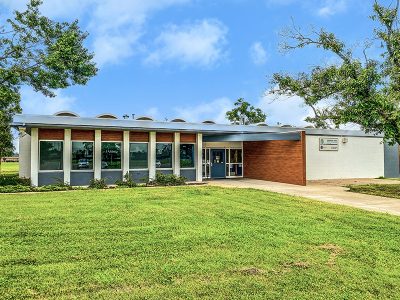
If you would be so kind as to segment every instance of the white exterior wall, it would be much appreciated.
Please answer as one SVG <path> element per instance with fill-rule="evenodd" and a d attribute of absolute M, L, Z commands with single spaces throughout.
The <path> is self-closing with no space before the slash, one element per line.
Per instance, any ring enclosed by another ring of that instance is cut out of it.
<path fill-rule="evenodd" d="M 21 132 L 19 138 L 19 177 L 22 178 L 30 178 L 31 174 L 31 169 L 30 171 L 31 163 L 31 136 L 25 132 Z"/>
<path fill-rule="evenodd" d="M 334 136 L 318 136 L 306 135 L 306 174 L 307 180 L 330 179 L 363 178 L 375 178 L 384 175 L 384 146 L 382 138 L 366 137 L 347 137 L 347 143 L 342 142 L 343 138 L 338 136 L 339 142 L 339 151 L 319 151 L 319 137 L 332 138 Z"/>

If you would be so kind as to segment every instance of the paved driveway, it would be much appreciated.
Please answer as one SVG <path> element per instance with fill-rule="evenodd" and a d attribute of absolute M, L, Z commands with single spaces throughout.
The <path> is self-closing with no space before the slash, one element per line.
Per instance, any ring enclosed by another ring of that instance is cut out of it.
<path fill-rule="evenodd" d="M 304 197 L 326 202 L 351 206 L 367 210 L 387 213 L 400 216 L 400 199 L 396 199 L 348 192 L 346 187 L 343 187 L 344 184 L 358 184 L 373 183 L 375 180 L 342 180 L 310 181 L 307 186 L 301 186 L 251 179 L 225 179 L 209 181 L 209 185 L 226 187 L 247 188 L 252 188 L 269 191 Z M 377 182 L 385 184 L 395 183 L 399 184 L 400 181 L 380 180 Z"/>

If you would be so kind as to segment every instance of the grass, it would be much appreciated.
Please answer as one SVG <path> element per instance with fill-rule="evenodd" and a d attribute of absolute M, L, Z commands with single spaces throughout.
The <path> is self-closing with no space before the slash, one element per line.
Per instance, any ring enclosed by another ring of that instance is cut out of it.
<path fill-rule="evenodd" d="M 350 185 L 349 187 L 351 192 L 355 192 L 365 194 L 380 196 L 400 199 L 400 184 L 368 184 L 366 185 Z"/>
<path fill-rule="evenodd" d="M 19 168 L 19 163 L 17 162 L 2 162 L 1 165 L 1 175 L 11 175 L 18 174 Z"/>
<path fill-rule="evenodd" d="M 248 189 L 227 189 L 203 186 L 196 187 L 143 188 L 0 195 L 0 294 L 3 299 L 43 298 L 50 299 L 92 298 L 119 299 L 188 299 L 193 298 L 224 299 L 396 299 L 400 294 L 400 253 L 400 218 L 283 195 Z"/>

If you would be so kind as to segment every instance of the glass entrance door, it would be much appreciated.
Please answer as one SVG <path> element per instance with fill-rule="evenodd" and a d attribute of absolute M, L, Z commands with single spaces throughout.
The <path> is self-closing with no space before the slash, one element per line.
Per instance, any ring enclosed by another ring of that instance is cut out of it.
<path fill-rule="evenodd" d="M 202 149 L 202 174 L 203 178 L 210 178 L 210 149 Z"/>
<path fill-rule="evenodd" d="M 211 149 L 211 178 L 225 178 L 225 149 Z"/>

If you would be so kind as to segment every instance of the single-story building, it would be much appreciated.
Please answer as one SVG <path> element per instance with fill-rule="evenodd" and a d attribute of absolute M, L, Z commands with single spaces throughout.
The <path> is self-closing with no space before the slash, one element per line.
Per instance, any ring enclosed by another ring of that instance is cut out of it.
<path fill-rule="evenodd" d="M 88 185 L 90 180 L 104 178 L 108 184 L 113 184 L 127 173 L 137 182 L 153 179 L 158 172 L 185 176 L 189 181 L 201 181 L 205 179 L 230 178 L 238 178 L 243 177 L 301 185 L 306 185 L 306 180 L 356 178 L 374 178 L 386 175 L 393 177 L 399 177 L 399 155 L 398 146 L 390 147 L 384 144 L 382 136 L 354 130 L 326 130 L 310 128 L 275 127 L 264 124 L 252 125 L 236 125 L 216 124 L 210 120 L 199 123 L 189 123 L 179 119 L 163 122 L 155 121 L 148 117 L 141 117 L 134 119 L 119 119 L 111 114 L 103 114 L 93 118 L 80 117 L 72 112 L 60 112 L 54 115 L 16 115 L 12 125 L 19 129 L 20 176 L 30 178 L 33 185 L 37 186 L 46 185 L 61 181 L 76 185 Z"/>

